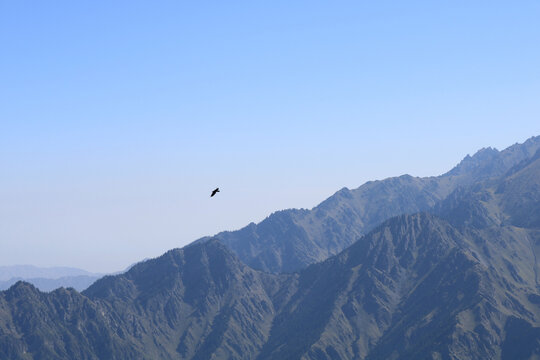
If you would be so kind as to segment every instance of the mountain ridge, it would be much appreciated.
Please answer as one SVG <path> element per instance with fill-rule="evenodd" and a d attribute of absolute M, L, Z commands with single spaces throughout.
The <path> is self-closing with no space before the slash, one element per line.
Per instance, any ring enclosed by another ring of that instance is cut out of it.
<path fill-rule="evenodd" d="M 475 183 L 502 176 L 513 167 L 534 155 L 540 148 L 540 135 L 528 139 L 522 144 L 515 144 L 501 151 L 491 148 L 481 149 L 472 156 L 467 155 L 459 164 L 449 171 L 441 175 L 421 178 L 408 175 L 367 182 L 356 189 L 343 188 L 310 210 L 302 209 L 292 209 L 275 212 L 258 224 L 252 223 L 245 227 L 236 231 L 221 232 L 211 237 L 205 237 L 196 241 L 205 241 L 212 238 L 218 238 L 228 246 L 247 264 L 254 268 L 275 273 L 296 271 L 310 264 L 321 261 L 332 255 L 336 254 L 350 245 L 359 237 L 365 234 L 388 218 L 402 214 L 428 211 L 458 188 L 468 187 Z"/>
<path fill-rule="evenodd" d="M 26 279 L 33 278 L 56 279 L 63 277 L 74 276 L 100 276 L 104 274 L 100 273 L 94 273 L 82 269 L 71 267 L 40 267 L 32 265 L 11 265 L 9 266 L 0 266 L 0 281 L 6 281 L 12 278 L 17 278 Z"/>
<path fill-rule="evenodd" d="M 358 231 L 350 245 L 320 262 L 309 264 L 290 273 L 277 273 L 252 267 L 220 237 L 197 241 L 181 249 L 173 249 L 158 257 L 135 265 L 125 273 L 102 278 L 81 293 L 69 288 L 43 294 L 31 285 L 21 282 L 0 293 L 0 358 L 20 359 L 33 358 L 250 359 L 292 358 L 305 360 L 347 358 L 368 359 L 528 359 L 540 356 L 540 291 L 539 274 L 540 228 L 537 224 L 540 213 L 535 211 L 540 197 L 540 159 L 537 152 L 521 160 L 522 155 L 531 153 L 530 148 L 525 152 L 513 147 L 510 161 L 492 161 L 503 156 L 490 150 L 480 157 L 492 164 L 468 167 L 467 172 L 451 175 L 460 179 L 457 186 L 444 198 L 425 210 L 391 216 L 362 235 L 352 220 L 343 231 L 343 218 L 356 218 L 348 201 L 357 197 L 371 199 L 366 203 L 382 205 L 368 209 L 373 219 L 392 213 L 390 203 L 399 210 L 416 208 L 432 195 L 449 191 L 447 184 L 407 176 L 370 184 L 370 192 L 341 189 L 339 194 L 312 211 L 285 211 L 274 216 L 280 227 L 251 225 L 246 237 L 263 234 L 269 247 L 285 243 L 281 250 L 301 250 L 318 231 L 328 231 L 324 240 L 339 239 Z M 299 226 L 296 221 L 319 223 L 309 229 Z M 485 169 L 471 177 L 471 169 Z M 255 246 L 249 251 L 262 250 Z"/>

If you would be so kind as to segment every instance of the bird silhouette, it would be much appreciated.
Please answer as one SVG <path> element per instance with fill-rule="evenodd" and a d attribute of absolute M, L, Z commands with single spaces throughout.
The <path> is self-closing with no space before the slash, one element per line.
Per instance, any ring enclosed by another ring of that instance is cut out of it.
<path fill-rule="evenodd" d="M 214 197 L 212 196 L 216 195 L 217 192 L 220 192 L 219 188 L 217 188 L 213 190 L 210 196 L 210 197 Z"/>

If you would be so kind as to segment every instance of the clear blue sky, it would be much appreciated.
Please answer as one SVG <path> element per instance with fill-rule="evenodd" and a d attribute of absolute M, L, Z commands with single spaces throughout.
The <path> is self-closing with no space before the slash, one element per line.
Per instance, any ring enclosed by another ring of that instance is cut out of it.
<path fill-rule="evenodd" d="M 155 256 L 203 236 L 257 222 L 275 210 L 294 207 L 310 208 L 342 187 L 356 188 L 366 181 L 407 173 L 418 176 L 439 175 L 454 166 L 463 156 L 487 145 L 501 149 L 540 133 L 540 3 L 536 1 L 293 1 L 18 1 L 0 0 L 0 264 L 69 265 L 96 271 L 115 271 L 143 258 Z M 209 191 L 218 185 L 223 191 L 210 200 Z"/>

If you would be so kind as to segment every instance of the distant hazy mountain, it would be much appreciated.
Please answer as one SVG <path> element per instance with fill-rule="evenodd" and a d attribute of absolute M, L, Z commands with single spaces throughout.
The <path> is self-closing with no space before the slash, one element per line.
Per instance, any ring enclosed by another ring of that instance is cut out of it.
<path fill-rule="evenodd" d="M 81 276 L 86 276 L 103 275 L 101 274 L 92 273 L 81 269 L 68 267 L 38 267 L 30 265 L 15 265 L 11 266 L 0 266 L 0 281 L 5 281 L 14 278 L 28 279 L 31 278 L 57 279 L 62 277 Z"/>
<path fill-rule="evenodd" d="M 125 273 L 100 279 L 83 292 L 61 289 L 44 294 L 28 283 L 20 282 L 0 294 L 0 358 L 13 359 L 39 358 L 66 359 L 388 359 L 532 359 L 540 357 L 540 224 L 540 150 L 532 151 L 539 138 L 533 138 L 523 145 L 516 145 L 504 151 L 484 150 L 466 159 L 450 172 L 437 178 L 418 179 L 405 176 L 367 184 L 354 191 L 341 191 L 312 211 L 288 211 L 275 214 L 262 223 L 242 230 L 242 243 L 254 251 L 237 255 L 225 244 L 234 244 L 232 233 L 212 239 L 169 251 L 160 257 L 137 264 Z M 344 243 L 347 236 L 356 236 L 342 252 L 292 273 L 275 274 L 253 269 L 240 259 L 249 253 L 255 264 L 289 264 L 287 251 L 308 256 L 295 259 L 314 259 L 304 247 L 311 242 L 321 249 L 338 248 L 330 239 Z M 384 220 L 385 214 L 393 214 L 395 206 L 405 212 Z M 408 209 L 424 207 L 422 212 L 410 214 Z M 267 259 L 262 252 L 273 255 Z"/>
<path fill-rule="evenodd" d="M 0 266 L 0 290 L 6 290 L 18 281 L 23 280 L 32 284 L 42 291 L 51 291 L 60 287 L 71 287 L 81 291 L 85 289 L 104 274 L 92 273 L 78 268 L 64 267 L 38 267 L 30 265 L 15 265 L 13 266 Z"/>

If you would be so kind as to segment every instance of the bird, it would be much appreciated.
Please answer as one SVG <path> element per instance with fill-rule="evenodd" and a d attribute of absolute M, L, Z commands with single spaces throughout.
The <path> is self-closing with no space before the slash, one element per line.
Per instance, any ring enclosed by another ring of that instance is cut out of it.
<path fill-rule="evenodd" d="M 210 196 L 210 197 L 214 197 L 212 196 L 216 195 L 217 192 L 220 192 L 219 188 L 217 188 L 213 190 Z"/>

